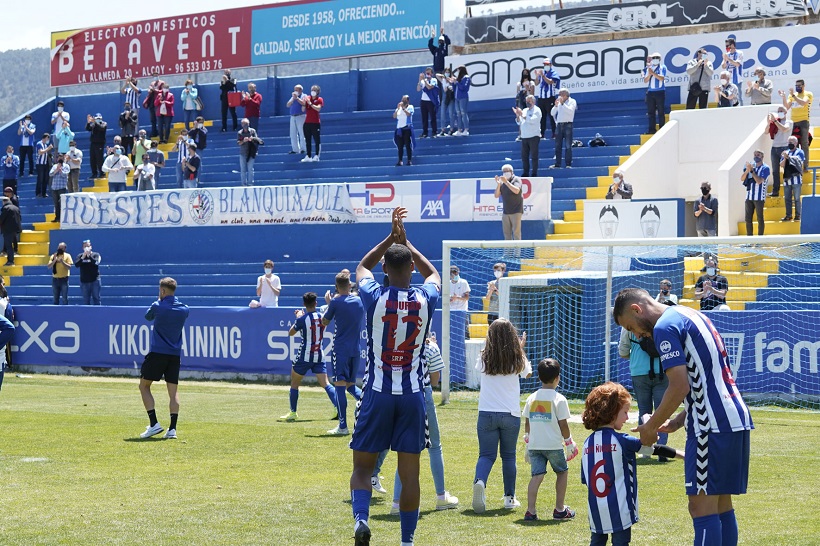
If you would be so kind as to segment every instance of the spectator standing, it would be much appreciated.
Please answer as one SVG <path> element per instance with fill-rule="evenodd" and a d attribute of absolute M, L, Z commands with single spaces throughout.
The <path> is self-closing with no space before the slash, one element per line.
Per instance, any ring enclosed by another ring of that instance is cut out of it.
<path fill-rule="evenodd" d="M 233 131 L 238 131 L 238 124 L 236 110 L 236 106 L 230 106 L 228 100 L 228 94 L 237 91 L 236 79 L 232 78 L 230 69 L 226 69 L 222 77 L 220 85 L 220 93 L 221 111 L 222 123 L 221 132 L 227 132 L 227 117 L 229 110 L 231 115 L 233 123 Z"/>
<path fill-rule="evenodd" d="M 76 142 L 72 140 L 69 143 L 69 149 L 65 157 L 66 161 L 69 166 L 69 172 L 67 188 L 67 193 L 74 193 L 79 191 L 79 178 L 83 157 L 83 152 L 76 147 Z"/>
<path fill-rule="evenodd" d="M 647 60 L 647 64 L 642 70 L 642 75 L 644 79 L 644 83 L 648 84 L 645 100 L 647 105 L 648 127 L 648 133 L 653 135 L 656 131 L 656 117 L 658 128 L 663 128 L 665 121 L 665 82 L 667 75 L 667 69 L 665 65 L 661 63 L 661 57 L 660 53 L 656 52 L 651 54 Z"/>
<path fill-rule="evenodd" d="M 65 155 L 70 150 L 70 142 L 74 140 L 75 134 L 71 129 L 69 123 L 64 121 L 61 126 L 56 132 L 58 136 L 55 140 L 57 143 L 57 153 L 60 155 Z"/>
<path fill-rule="evenodd" d="M 489 303 L 487 320 L 489 325 L 499 318 L 499 280 L 503 277 L 506 272 L 506 264 L 502 262 L 497 262 L 493 267 L 494 279 L 487 283 L 488 290 L 487 291 L 486 297 Z"/>
<path fill-rule="evenodd" d="M 54 206 L 54 211 L 55 217 L 51 222 L 60 222 L 61 212 L 61 196 L 66 193 L 67 187 L 68 175 L 70 171 L 69 165 L 65 163 L 64 156 L 58 156 L 56 162 L 49 173 L 51 180 L 51 193 Z"/>
<path fill-rule="evenodd" d="M 795 214 L 794 221 L 800 221 L 802 209 L 801 199 L 802 183 L 803 176 L 802 167 L 805 160 L 805 156 L 803 152 L 798 146 L 798 139 L 794 136 L 789 136 L 788 150 L 782 153 L 780 164 L 784 169 L 784 193 L 786 205 L 786 215 L 781 221 L 792 221 L 792 200 L 794 200 Z"/>
<path fill-rule="evenodd" d="M 525 98 L 525 111 L 518 107 L 512 108 L 516 116 L 516 123 L 520 129 L 521 151 L 521 156 L 523 167 L 523 176 L 527 178 L 530 174 L 534 177 L 537 176 L 538 166 L 539 161 L 538 152 L 541 136 L 541 126 L 542 112 L 535 104 L 535 97 L 531 94 Z M 530 171 L 530 160 L 532 163 L 532 171 Z"/>
<path fill-rule="evenodd" d="M 768 131 L 772 139 L 771 157 L 773 180 L 772 197 L 778 197 L 781 183 L 781 176 L 780 163 L 783 152 L 788 151 L 788 146 L 789 138 L 792 134 L 794 123 L 787 118 L 787 107 L 780 105 L 776 114 L 772 113 L 768 114 L 769 127 Z"/>
<path fill-rule="evenodd" d="M 693 109 L 697 106 L 700 110 L 707 108 L 708 99 L 712 76 L 714 72 L 714 68 L 706 50 L 702 48 L 695 53 L 693 58 L 687 64 L 686 71 L 689 77 L 688 93 L 686 103 L 686 109 Z"/>
<path fill-rule="evenodd" d="M 198 116 L 195 121 L 194 129 L 190 130 L 188 134 L 189 138 L 197 147 L 197 152 L 201 158 L 203 153 L 207 146 L 207 140 L 208 130 L 205 126 L 205 121 L 202 116 Z M 197 175 L 197 179 L 201 181 L 202 170 L 200 166 L 200 170 Z"/>
<path fill-rule="evenodd" d="M 176 439 L 179 408 L 178 388 L 182 339 L 182 331 L 189 314 L 189 308 L 179 301 L 175 295 L 177 284 L 173 278 L 165 277 L 160 282 L 159 299 L 153 303 L 145 315 L 146 320 L 153 321 L 151 348 L 141 367 L 139 388 L 142 400 L 149 418 L 149 425 L 140 437 L 144 439 L 162 433 L 164 429 L 159 423 L 156 415 L 154 399 L 151 393 L 151 384 L 164 378 L 169 396 L 170 424 L 164 439 Z"/>
<path fill-rule="evenodd" d="M 5 157 L 3 159 L 3 187 L 12 187 L 16 193 L 17 187 L 17 183 L 18 171 L 20 163 L 20 158 L 14 154 L 14 147 L 10 145 L 7 148 Z"/>
<path fill-rule="evenodd" d="M 188 144 L 188 153 L 187 157 L 183 159 L 182 168 L 183 166 L 183 188 L 197 188 L 199 180 L 198 179 L 201 166 L 201 158 L 198 154 L 196 145 L 192 142 Z"/>
<path fill-rule="evenodd" d="M 4 195 L 0 199 L 2 206 L 0 210 L 0 231 L 3 237 L 3 251 L 6 255 L 7 260 L 4 266 L 6 267 L 15 265 L 14 259 L 18 241 L 18 234 L 22 229 L 21 216 L 19 207 L 13 204 L 8 193 L 4 192 Z"/>
<path fill-rule="evenodd" d="M 421 138 L 427 138 L 430 134 L 428 131 L 428 127 L 431 122 L 432 126 L 432 137 L 438 136 L 436 111 L 440 104 L 438 81 L 433 77 L 433 68 L 429 67 L 423 73 L 419 74 L 419 79 L 416 90 L 421 92 L 422 133 Z"/>
<path fill-rule="evenodd" d="M 307 95 L 303 93 L 303 88 L 301 84 L 295 84 L 291 97 L 286 104 L 289 109 L 290 119 L 290 134 L 291 150 L 288 154 L 306 153 L 304 131 L 306 103 Z"/>
<path fill-rule="evenodd" d="M 75 264 L 80 270 L 80 279 L 83 301 L 83 305 L 101 305 L 100 294 L 101 283 L 99 269 L 101 258 L 100 254 L 92 251 L 91 240 L 84 240 L 82 244 L 83 252 L 77 256 Z"/>
<path fill-rule="evenodd" d="M 56 156 L 60 144 L 58 134 L 58 130 L 62 127 L 64 122 L 70 122 L 70 114 L 64 110 L 64 101 L 57 101 L 57 111 L 52 114 L 51 120 L 51 124 L 53 127 L 55 150 L 54 155 Z"/>
<path fill-rule="evenodd" d="M 716 95 L 716 99 L 718 103 L 718 107 L 734 107 L 739 105 L 739 90 L 737 86 L 730 81 L 730 74 L 727 70 L 720 73 L 720 84 L 714 88 Z"/>
<path fill-rule="evenodd" d="M 753 81 L 751 80 L 747 81 L 747 87 L 745 91 L 745 95 L 750 97 L 751 105 L 771 104 L 772 100 L 773 85 L 772 81 L 766 78 L 766 73 L 764 67 L 758 66 L 753 73 L 758 78 Z"/>
<path fill-rule="evenodd" d="M 138 125 L 138 114 L 137 110 L 133 108 L 131 102 L 124 102 L 124 111 L 120 114 L 118 122 L 121 129 L 121 135 L 123 148 L 125 154 L 129 155 L 133 152 L 134 140 Z"/>
<path fill-rule="evenodd" d="M 451 136 L 455 133 L 456 127 L 455 93 L 451 82 L 452 72 L 448 66 L 441 74 L 437 74 L 441 95 L 440 118 L 440 131 L 439 136 Z"/>
<path fill-rule="evenodd" d="M 44 133 L 41 140 L 37 143 L 36 147 L 37 157 L 36 161 L 37 173 L 37 181 L 35 191 L 36 197 L 46 197 L 49 180 L 49 173 L 51 166 L 51 152 L 54 146 L 50 142 L 50 137 L 49 133 Z"/>
<path fill-rule="evenodd" d="M 448 54 L 448 48 L 451 43 L 449 36 L 446 35 L 442 26 L 436 44 L 434 44 L 435 32 L 433 31 L 431 37 L 428 42 L 428 47 L 433 57 L 433 70 L 438 74 L 444 73 L 446 58 Z"/>
<path fill-rule="evenodd" d="M 805 90 L 805 83 L 803 79 L 798 79 L 795 83 L 795 87 L 789 89 L 788 95 L 780 91 L 784 107 L 791 110 L 791 118 L 794 124 L 794 129 L 795 133 L 799 133 L 799 144 L 805 155 L 804 168 L 804 172 L 808 172 L 808 166 L 810 157 L 810 148 L 808 140 L 808 136 L 810 131 L 810 113 L 813 101 L 813 93 Z"/>
<path fill-rule="evenodd" d="M 460 271 L 458 266 L 453 265 L 450 269 L 450 281 L 451 285 L 450 298 L 450 311 L 468 311 L 468 301 L 470 297 L 470 287 L 467 281 L 460 277 Z"/>
<path fill-rule="evenodd" d="M 659 302 L 669 305 L 670 304 L 678 305 L 678 297 L 672 291 L 672 282 L 668 279 L 663 279 L 660 283 L 659 292 L 655 299 Z"/>
<path fill-rule="evenodd" d="M 187 130 L 183 128 L 178 136 L 175 144 L 171 151 L 173 152 L 177 152 L 177 159 L 175 165 L 175 171 L 177 184 L 177 188 L 183 188 L 183 162 L 187 155 L 188 134 Z"/>
<path fill-rule="evenodd" d="M 24 168 L 27 157 L 29 162 L 28 176 L 35 175 L 34 147 L 36 146 L 36 140 L 35 136 L 36 128 L 35 124 L 31 122 L 31 117 L 28 113 L 20 123 L 18 129 L 18 134 L 21 138 L 19 151 L 21 160 L 19 171 L 19 176 L 22 178 L 24 174 Z"/>
<path fill-rule="evenodd" d="M 523 187 L 521 179 L 514 175 L 513 165 L 507 164 L 502 165 L 502 174 L 500 177 L 496 175 L 495 180 L 497 184 L 493 197 L 502 199 L 503 212 L 502 217 L 502 229 L 505 240 L 521 240 L 522 236 L 521 231 L 521 222 L 523 214 Z"/>
<path fill-rule="evenodd" d="M 185 127 L 186 129 L 191 130 L 191 126 L 197 112 L 197 105 L 198 89 L 194 87 L 192 80 L 189 79 L 185 81 L 184 87 L 180 95 L 180 100 L 182 104 Z"/>
<path fill-rule="evenodd" d="M 47 266 L 52 273 L 53 305 L 68 305 L 68 292 L 70 272 L 73 265 L 71 257 L 66 251 L 66 242 L 60 242 L 55 253 L 51 256 Z"/>
<path fill-rule="evenodd" d="M 320 113 L 324 105 L 323 99 L 320 95 L 321 90 L 319 85 L 313 85 L 311 88 L 311 94 L 305 100 L 306 116 L 304 127 L 304 133 L 306 148 L 306 156 L 300 162 L 306 162 L 319 161 L 320 155 L 321 134 L 320 133 L 321 126 Z M 315 141 L 315 155 L 311 156 L 312 152 L 311 140 Z"/>
<path fill-rule="evenodd" d="M 151 148 L 143 155 L 147 155 L 150 163 L 154 167 L 153 178 L 153 188 L 157 190 L 160 179 L 160 176 L 162 169 L 165 165 L 165 160 L 166 160 L 164 152 L 158 148 L 158 142 L 151 142 Z"/>
<path fill-rule="evenodd" d="M 238 133 L 238 137 L 241 184 L 244 186 L 254 186 L 254 166 L 255 158 L 258 153 L 260 139 L 247 118 L 243 118 L 241 122 L 242 129 Z"/>
<path fill-rule="evenodd" d="M 161 144 L 166 144 L 170 137 L 171 126 L 174 115 L 174 107 L 175 99 L 173 93 L 170 92 L 168 84 L 163 81 L 161 90 L 157 93 L 154 101 L 155 111 L 159 125 L 159 138 Z"/>
<path fill-rule="evenodd" d="M 104 148 L 106 143 L 107 123 L 103 120 L 102 113 L 98 113 L 93 117 L 89 114 L 87 118 L 86 130 L 91 133 L 90 140 L 90 160 L 91 174 L 90 179 L 102 178 L 103 174 L 102 167 L 104 159 Z"/>
<path fill-rule="evenodd" d="M 767 193 L 766 188 L 771 171 L 770 167 L 763 162 L 764 153 L 760 150 L 754 150 L 754 162 L 747 162 L 740 178 L 741 181 L 747 189 L 745 207 L 746 235 L 753 235 L 752 222 L 754 215 L 757 214 L 758 228 L 758 235 L 764 235 L 765 226 L 764 211 L 764 206 Z"/>
<path fill-rule="evenodd" d="M 160 138 L 160 133 L 158 129 L 158 111 L 156 107 L 156 99 L 163 89 L 164 82 L 159 78 L 159 74 L 157 71 L 153 71 L 152 76 L 152 80 L 149 86 L 147 96 L 142 105 L 149 111 L 151 123 L 151 133 L 150 138 Z"/>
<path fill-rule="evenodd" d="M 521 79 L 516 85 L 515 104 L 515 108 L 522 109 L 528 108 L 526 100 L 527 96 L 535 94 L 535 88 L 529 69 L 525 68 L 522 71 Z M 520 127 L 519 130 L 519 138 L 516 139 L 520 141 Z M 539 138 L 541 136 L 539 130 Z"/>
<path fill-rule="evenodd" d="M 259 276 L 257 280 L 256 290 L 256 294 L 259 298 L 258 307 L 266 307 L 273 308 L 278 307 L 278 300 L 282 287 L 280 278 L 273 273 L 275 263 L 271 260 L 266 260 L 263 265 L 264 275 Z"/>
<path fill-rule="evenodd" d="M 137 162 L 151 147 L 152 141 L 146 137 L 146 131 L 142 129 L 138 131 L 131 154 L 132 162 Z"/>
<path fill-rule="evenodd" d="M 250 127 L 258 131 L 259 120 L 261 115 L 261 104 L 263 99 L 262 95 L 256 92 L 256 85 L 253 83 L 248 83 L 247 92 L 243 93 L 242 99 L 240 104 L 244 109 L 245 115 L 244 117 L 250 121 Z"/>
<path fill-rule="evenodd" d="M 739 89 L 742 83 L 742 73 L 744 58 L 743 53 L 737 50 L 734 36 L 729 36 L 725 42 L 726 50 L 723 54 L 723 61 L 721 65 L 722 69 L 729 73 L 731 82 L 735 87 Z M 743 100 L 742 95 L 738 94 L 739 105 L 743 106 Z"/>
<path fill-rule="evenodd" d="M 107 157 L 102 167 L 102 171 L 108 174 L 108 181 L 109 191 L 114 192 L 126 191 L 127 175 L 134 168 L 128 157 L 124 154 L 121 146 L 115 145 L 112 154 Z"/>
<path fill-rule="evenodd" d="M 19 198 L 12 188 L 6 187 L 3 192 L 4 197 L 8 197 L 13 205 L 19 207 Z"/>
<path fill-rule="evenodd" d="M 458 128 L 454 136 L 469 136 L 469 117 L 468 113 L 469 101 L 469 93 L 471 82 L 466 66 L 462 65 L 456 69 L 456 77 L 450 80 L 454 87 L 455 91 L 456 108 Z"/>
<path fill-rule="evenodd" d="M 536 71 L 535 80 L 537 105 L 543 114 L 552 110 L 557 96 L 560 89 L 560 76 L 552 67 L 550 58 L 543 59 L 543 68 Z M 541 137 L 546 138 L 546 128 L 547 116 L 542 115 L 541 122 Z M 556 134 L 556 123 L 554 117 L 548 115 L 552 133 L 553 140 Z"/>
<path fill-rule="evenodd" d="M 393 114 L 393 118 L 397 120 L 396 130 L 394 136 L 394 142 L 398 149 L 398 161 L 396 166 L 403 166 L 403 152 L 406 148 L 407 154 L 407 166 L 412 165 L 412 154 L 415 143 L 415 139 L 412 120 L 414 108 L 410 103 L 408 95 L 404 95 Z"/>
<path fill-rule="evenodd" d="M 133 178 L 136 185 L 136 191 L 150 191 L 156 189 L 155 180 L 155 176 L 156 170 L 154 166 L 150 161 L 149 155 L 147 153 L 142 156 L 142 163 L 138 164 L 135 169 Z"/>
<path fill-rule="evenodd" d="M 694 298 L 700 301 L 700 311 L 706 311 L 711 310 L 725 304 L 729 287 L 728 282 L 725 276 L 720 275 L 716 260 L 712 255 L 707 255 L 704 261 L 703 275 L 700 276 L 696 283 L 695 287 Z"/>
<path fill-rule="evenodd" d="M 624 181 L 623 171 L 617 169 L 613 174 L 613 182 L 610 186 L 605 199 L 633 199 L 633 190 L 632 185 Z"/>
<path fill-rule="evenodd" d="M 696 219 L 696 229 L 698 237 L 715 237 L 717 232 L 718 199 L 711 195 L 711 185 L 707 180 L 701 184 L 702 197 L 694 203 L 694 215 Z"/>
<path fill-rule="evenodd" d="M 577 104 L 575 99 L 571 98 L 569 90 L 565 88 L 560 89 L 559 94 L 551 111 L 551 114 L 556 120 L 555 164 L 549 168 L 560 168 L 564 149 L 566 147 L 566 158 L 565 163 L 567 168 L 571 168 L 572 158 L 572 147 L 574 118 L 577 108 Z"/>
<path fill-rule="evenodd" d="M 124 102 L 131 106 L 137 119 L 135 125 L 139 125 L 138 117 L 140 105 L 139 97 L 143 91 L 138 86 L 138 80 L 134 77 L 130 77 L 125 79 L 121 92 L 124 96 Z"/>

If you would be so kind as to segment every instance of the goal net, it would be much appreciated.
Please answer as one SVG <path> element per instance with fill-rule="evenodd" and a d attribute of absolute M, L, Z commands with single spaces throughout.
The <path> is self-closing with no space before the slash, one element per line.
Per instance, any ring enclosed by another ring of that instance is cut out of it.
<path fill-rule="evenodd" d="M 527 336 L 525 350 L 534 367 L 544 357 L 556 358 L 562 365 L 561 390 L 569 396 L 583 397 L 595 386 L 606 380 L 618 381 L 632 389 L 628 360 L 617 355 L 621 330 L 611 318 L 611 304 L 620 289 L 637 286 L 659 296 L 662 281 L 669 281 L 679 304 L 701 310 L 702 302 L 695 298 L 696 283 L 702 278 L 710 280 L 717 289 L 721 277 L 728 285 L 724 306 L 705 311 L 724 339 L 732 372 L 743 396 L 753 403 L 820 408 L 820 327 L 820 236 L 694 238 L 603 241 L 445 241 L 443 245 L 443 271 L 447 272 L 453 264 L 460 269 L 460 277 L 471 285 L 467 311 L 451 310 L 450 297 L 454 285 L 443 279 L 443 355 L 449 364 L 441 385 L 445 401 L 453 390 L 479 389 L 480 376 L 474 369 L 486 336 L 489 320 L 494 314 L 508 319 Z M 715 259 L 717 277 L 704 277 L 708 259 Z M 522 381 L 522 390 L 534 390 L 540 385 L 536 377 Z M 493 268 L 503 263 L 504 275 L 496 281 Z M 721 304 L 712 297 L 705 307 Z"/>

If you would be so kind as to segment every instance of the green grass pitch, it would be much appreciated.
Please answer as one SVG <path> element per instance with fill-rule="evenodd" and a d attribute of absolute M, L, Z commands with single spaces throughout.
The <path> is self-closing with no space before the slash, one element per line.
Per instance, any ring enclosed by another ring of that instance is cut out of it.
<path fill-rule="evenodd" d="M 8 373 L 0 397 L 0 545 L 328 545 L 353 544 L 348 482 L 352 465 L 347 439 L 322 436 L 336 423 L 329 420 L 331 408 L 323 390 L 302 388 L 297 423 L 280 423 L 275 419 L 288 410 L 287 387 L 182 381 L 179 440 L 138 440 L 147 423 L 135 380 L 35 375 L 21 378 Z M 582 545 L 588 543 L 586 492 L 580 481 L 579 462 L 571 462 L 567 501 L 579 514 L 572 522 L 523 522 L 524 509 L 503 511 L 500 460 L 496 462 L 488 484 L 488 512 L 478 517 L 470 508 L 472 480 L 477 454 L 475 393 L 455 393 L 451 404 L 439 408 L 448 490 L 462 501 L 458 510 L 438 512 L 426 455 L 422 455 L 422 515 L 415 538 L 418 545 Z M 820 536 L 816 491 L 820 480 L 820 413 L 755 408 L 749 493 L 735 500 L 742 545 L 818 545 Z M 683 490 L 683 462 L 661 463 L 639 460 L 640 521 L 633 529 L 633 545 L 691 545 L 692 531 Z M 389 516 L 390 498 L 375 494 L 370 513 L 374 545 L 400 543 L 399 518 Z M 544 516 L 551 512 L 555 478 L 549 473 L 539 493 L 538 510 Z M 524 505 L 529 472 L 519 448 L 517 494 Z M 163 383 L 154 387 L 161 424 L 168 425 L 167 397 Z M 396 459 L 390 455 L 382 472 L 390 496 Z M 571 424 L 573 436 L 580 445 L 587 435 L 581 424 Z M 671 436 L 671 445 L 683 447 L 683 432 Z M 582 404 L 571 400 L 572 415 L 580 415 Z"/>

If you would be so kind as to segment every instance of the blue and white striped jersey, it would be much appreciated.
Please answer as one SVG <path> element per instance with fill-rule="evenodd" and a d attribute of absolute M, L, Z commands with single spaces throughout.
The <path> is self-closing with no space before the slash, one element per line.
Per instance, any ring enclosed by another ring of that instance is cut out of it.
<path fill-rule="evenodd" d="M 653 452 L 653 447 L 643 447 L 639 439 L 617 431 L 611 428 L 600 428 L 588 437 L 583 446 L 581 463 L 581 480 L 588 488 L 589 525 L 592 532 L 602 534 L 609 534 L 626 529 L 638 521 L 638 511 L 636 453 L 649 454 Z"/>
<path fill-rule="evenodd" d="M 431 341 L 432 342 L 425 342 L 423 347 L 422 362 L 425 367 L 423 372 L 424 376 L 424 387 L 432 386 L 430 376 L 433 372 L 439 372 L 444 369 L 445 365 L 441 354 L 440 349 L 436 343 Z"/>
<path fill-rule="evenodd" d="M 674 306 L 666 310 L 655 325 L 653 336 L 664 370 L 685 365 L 688 371 L 690 390 L 685 399 L 687 434 L 699 436 L 709 433 L 726 433 L 754 429 L 752 419 L 732 376 L 723 340 L 709 319 L 698 311 L 682 306 Z"/>
<path fill-rule="evenodd" d="M 653 76 L 647 84 L 647 91 L 658 91 L 665 90 L 665 80 L 667 76 L 667 69 L 665 65 L 661 64 L 653 68 L 655 74 L 663 77 L 665 79 L 660 80 Z M 648 67 L 644 67 L 642 70 L 642 77 L 646 77 L 648 73 Z"/>
<path fill-rule="evenodd" d="M 440 288 L 432 284 L 404 289 L 393 287 L 383 287 L 372 278 L 362 278 L 359 283 L 360 295 L 365 308 L 368 345 L 363 388 L 398 395 L 414 393 L 424 389 L 424 366 L 421 362 L 421 355 L 424 343 L 434 311 L 440 297 Z"/>
<path fill-rule="evenodd" d="M 322 323 L 322 317 L 319 312 L 315 311 L 304 314 L 295 320 L 294 327 L 301 336 L 301 344 L 294 363 L 306 363 L 317 364 L 323 361 L 322 345 L 325 328 Z"/>
<path fill-rule="evenodd" d="M 747 187 L 746 200 L 766 200 L 768 179 L 771 174 L 771 170 L 769 166 L 762 162 L 759 166 L 754 166 L 753 169 L 758 177 L 762 178 L 763 182 L 759 184 L 755 182 L 751 174 L 747 175 L 747 180 L 751 182 Z"/>

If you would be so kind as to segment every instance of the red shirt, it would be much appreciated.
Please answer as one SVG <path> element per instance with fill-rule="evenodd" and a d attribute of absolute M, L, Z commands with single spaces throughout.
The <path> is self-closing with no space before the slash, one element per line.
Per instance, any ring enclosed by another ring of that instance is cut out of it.
<path fill-rule="evenodd" d="M 249 95 L 247 99 L 243 97 L 241 101 L 241 106 L 245 107 L 245 117 L 256 117 L 256 118 L 260 117 L 261 104 L 262 100 L 262 95 L 257 92 L 255 94 Z"/>
<path fill-rule="evenodd" d="M 320 97 L 313 98 L 312 96 L 309 96 L 306 103 L 306 114 L 305 123 L 311 123 L 320 124 L 320 113 L 309 105 L 313 104 L 324 107 L 323 106 L 324 103 L 322 98 Z"/>

